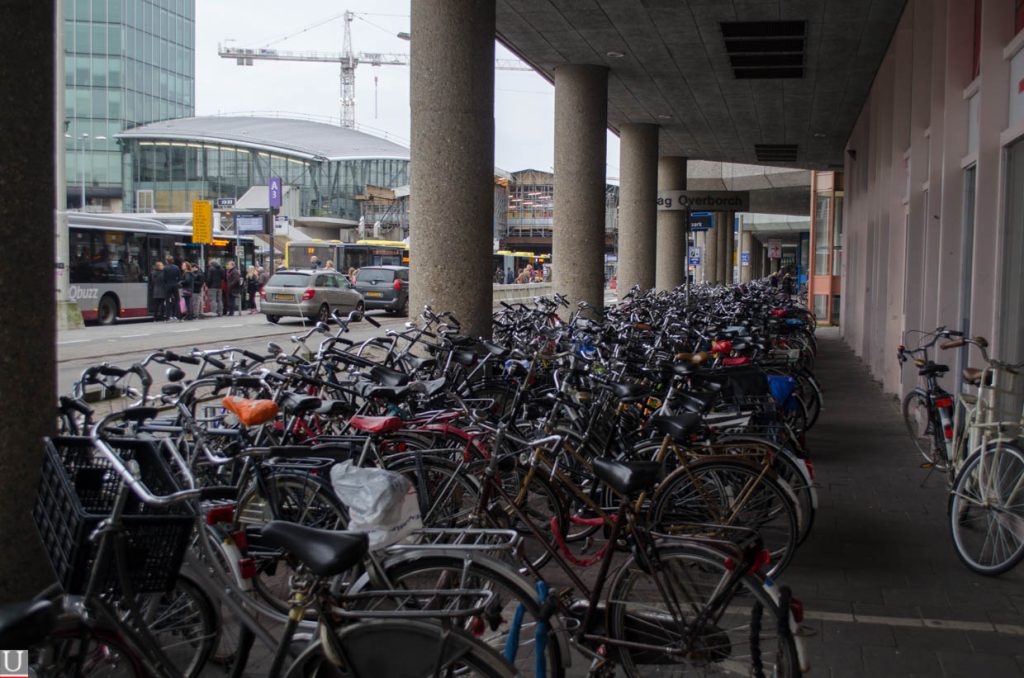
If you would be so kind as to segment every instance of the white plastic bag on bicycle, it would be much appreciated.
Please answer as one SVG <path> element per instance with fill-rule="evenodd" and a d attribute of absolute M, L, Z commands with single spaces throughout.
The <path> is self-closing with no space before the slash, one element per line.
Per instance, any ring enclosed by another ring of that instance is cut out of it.
<path fill-rule="evenodd" d="M 341 501 L 348 508 L 350 519 L 347 529 L 368 533 L 370 550 L 378 550 L 399 542 L 415 530 L 422 527 L 422 519 L 416 491 L 411 482 L 398 473 L 376 468 L 365 468 L 356 466 L 349 460 L 333 466 L 330 473 L 333 489 Z"/>

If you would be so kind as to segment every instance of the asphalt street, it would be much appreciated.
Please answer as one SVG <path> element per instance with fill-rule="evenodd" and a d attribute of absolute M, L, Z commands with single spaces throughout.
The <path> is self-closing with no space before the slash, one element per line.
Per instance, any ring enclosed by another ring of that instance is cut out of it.
<path fill-rule="evenodd" d="M 295 318 L 286 318 L 276 325 L 268 322 L 262 314 L 222 317 L 208 316 L 198 320 L 177 322 L 125 321 L 108 326 L 88 326 L 84 328 L 59 332 L 57 340 L 57 372 L 59 393 L 68 393 L 85 368 L 105 362 L 124 367 L 143 360 L 151 352 L 161 349 L 171 349 L 184 354 L 193 348 L 207 349 L 231 346 L 265 354 L 268 341 L 274 341 L 290 352 L 294 346 L 289 337 L 302 334 L 312 326 L 310 322 Z M 384 333 L 388 329 L 400 329 L 408 319 L 388 315 L 382 311 L 374 311 L 369 314 L 381 324 L 379 329 L 367 322 L 352 323 L 347 337 L 356 342 Z M 162 370 L 150 369 L 159 384 Z M 308 344 L 314 350 L 320 342 L 314 337 Z M 189 372 L 191 366 L 181 365 Z"/>

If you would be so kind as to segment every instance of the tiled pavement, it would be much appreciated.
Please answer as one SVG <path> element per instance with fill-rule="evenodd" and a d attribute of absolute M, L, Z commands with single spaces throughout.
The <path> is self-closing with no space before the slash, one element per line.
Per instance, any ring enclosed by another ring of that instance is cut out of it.
<path fill-rule="evenodd" d="M 819 331 L 819 354 L 815 370 L 825 394 L 825 409 L 808 439 L 818 483 L 820 504 L 813 530 L 782 578 L 804 602 L 813 636 L 807 640 L 815 675 L 836 678 L 847 676 L 984 676 L 988 678 L 1024 675 L 1024 566 L 995 579 L 972 574 L 959 562 L 952 545 L 945 512 L 947 495 L 944 476 L 934 472 L 922 488 L 926 472 L 919 467 L 922 460 L 905 434 L 895 398 L 886 395 L 834 330 Z"/>

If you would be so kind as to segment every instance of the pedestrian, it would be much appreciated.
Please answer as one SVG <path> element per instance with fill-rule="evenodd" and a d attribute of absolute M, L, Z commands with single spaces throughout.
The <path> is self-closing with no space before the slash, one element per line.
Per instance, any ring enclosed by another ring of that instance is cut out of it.
<path fill-rule="evenodd" d="M 327 270 L 334 270 L 334 262 L 329 260 L 328 260 L 325 265 L 324 269 Z"/>
<path fill-rule="evenodd" d="M 356 283 L 357 269 L 354 267 L 350 267 L 347 272 L 347 276 L 349 280 L 353 285 Z"/>
<path fill-rule="evenodd" d="M 222 289 L 225 278 L 225 273 L 218 260 L 214 259 L 209 262 L 206 274 L 206 281 L 207 289 L 210 301 L 210 311 L 217 316 L 223 315 L 224 309 L 224 305 L 222 293 Z"/>
<path fill-rule="evenodd" d="M 166 319 L 173 321 L 179 321 L 181 316 L 180 309 L 180 288 L 182 277 L 181 269 L 175 264 L 174 257 L 169 254 L 165 256 L 164 273 L 164 283 L 166 290 Z"/>
<path fill-rule="evenodd" d="M 203 317 L 203 309 L 205 282 L 205 274 L 198 264 L 191 264 L 193 279 L 193 288 L 191 314 L 195 320 Z"/>
<path fill-rule="evenodd" d="M 245 292 L 250 314 L 254 314 L 257 312 L 256 307 L 256 296 L 260 288 L 258 269 L 254 266 L 249 266 L 245 278 Z"/>
<path fill-rule="evenodd" d="M 166 284 L 164 278 L 164 264 L 157 259 L 153 265 L 149 280 L 149 287 L 152 304 L 151 311 L 155 320 L 160 321 L 165 320 L 166 305 Z"/>
<path fill-rule="evenodd" d="M 493 279 L 494 284 L 501 284 L 504 279 L 504 275 L 501 267 L 499 265 L 495 271 Z"/>
<path fill-rule="evenodd" d="M 237 310 L 239 315 L 241 315 L 241 298 L 242 282 L 240 274 L 234 261 L 228 261 L 226 273 L 226 314 L 230 316 Z"/>
<path fill-rule="evenodd" d="M 194 283 L 194 276 L 192 266 L 190 262 L 186 261 L 182 263 L 181 270 L 182 277 L 180 287 L 180 292 L 185 308 L 184 320 L 190 320 L 194 319 L 192 312 L 192 302 Z"/>
<path fill-rule="evenodd" d="M 321 264 L 317 256 L 314 255 L 310 257 L 310 268 L 315 269 L 313 270 L 320 268 Z"/>

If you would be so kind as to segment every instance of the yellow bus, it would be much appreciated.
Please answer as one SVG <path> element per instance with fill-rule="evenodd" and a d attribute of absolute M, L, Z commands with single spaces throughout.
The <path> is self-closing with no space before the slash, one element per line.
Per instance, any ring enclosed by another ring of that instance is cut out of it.
<path fill-rule="evenodd" d="M 312 256 L 316 256 L 322 266 L 329 261 L 333 262 L 336 269 L 345 273 L 351 268 L 361 268 L 365 266 L 384 265 L 409 265 L 409 248 L 407 244 L 399 241 L 373 240 L 360 240 L 355 243 L 346 243 L 335 240 L 290 241 L 286 248 L 285 267 L 290 268 L 309 268 Z"/>

